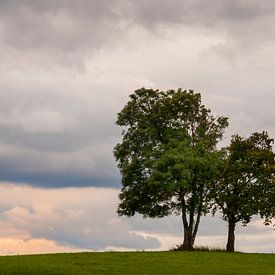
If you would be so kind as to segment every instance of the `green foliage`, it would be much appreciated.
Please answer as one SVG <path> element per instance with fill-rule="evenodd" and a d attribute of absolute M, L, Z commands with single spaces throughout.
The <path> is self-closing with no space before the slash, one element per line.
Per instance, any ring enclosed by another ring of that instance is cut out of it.
<path fill-rule="evenodd" d="M 108 252 L 104 253 L 75 253 L 44 255 L 22 256 L 14 256 L 0 257 L 0 275 L 25 275 L 50 274 L 54 275 L 61 274 L 71 275 L 110 274 L 267 274 L 265 275 L 274 274 L 274 255 L 268 254 L 222 253 L 224 252 L 126 252 Z"/>
<path fill-rule="evenodd" d="M 216 177 L 219 155 L 216 149 L 216 144 L 220 140 L 227 125 L 227 117 L 214 117 L 211 113 L 201 102 L 201 95 L 191 90 L 170 90 L 166 92 L 143 88 L 130 95 L 130 100 L 118 115 L 117 124 L 123 127 L 123 140 L 114 149 L 114 154 L 122 175 L 122 189 L 120 195 L 120 203 L 118 209 L 119 215 L 133 216 L 136 212 L 146 217 L 161 217 L 175 213 L 182 213 L 183 222 L 186 233 L 190 238 L 194 238 L 196 234 L 200 216 L 209 210 L 209 183 Z M 188 223 L 186 214 L 189 213 L 189 223 Z M 197 214 L 197 221 L 193 218 Z"/>
<path fill-rule="evenodd" d="M 218 206 L 222 211 L 223 216 L 225 220 L 231 219 L 234 223 L 241 222 L 245 225 L 250 222 L 252 215 L 259 214 L 264 217 L 267 224 L 271 222 L 271 218 L 275 215 L 275 189 L 274 174 L 275 170 L 274 155 L 272 148 L 273 141 L 266 132 L 261 133 L 255 133 L 246 139 L 237 135 L 233 136 L 230 146 L 224 149 L 224 159 L 221 177 L 213 190 L 216 202 Z"/>

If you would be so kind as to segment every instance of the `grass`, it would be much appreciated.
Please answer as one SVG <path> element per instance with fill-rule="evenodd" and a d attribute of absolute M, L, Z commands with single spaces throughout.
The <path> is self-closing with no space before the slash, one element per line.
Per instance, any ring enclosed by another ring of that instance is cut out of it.
<path fill-rule="evenodd" d="M 35 275 L 46 274 L 72 274 L 76 275 L 89 274 L 268 274 L 275 274 L 275 255 L 271 254 L 254 254 L 236 253 L 214 252 L 201 252 L 197 251 L 191 252 L 112 252 L 90 253 L 53 254 L 43 255 L 13 256 L 4 256 L 0 257 L 0 275 L 17 274 L 31 274 Z"/>
<path fill-rule="evenodd" d="M 222 248 L 218 247 L 202 246 L 197 246 L 193 247 L 192 251 L 199 251 L 216 252 L 225 252 L 226 250 Z M 178 245 L 177 245 L 170 250 L 171 251 L 182 251 L 187 250 L 183 248 L 183 244 L 182 243 Z"/>

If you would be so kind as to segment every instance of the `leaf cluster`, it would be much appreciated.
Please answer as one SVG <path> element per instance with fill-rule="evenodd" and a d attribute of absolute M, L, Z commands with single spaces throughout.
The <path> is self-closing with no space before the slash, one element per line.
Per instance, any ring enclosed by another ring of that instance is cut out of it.
<path fill-rule="evenodd" d="M 213 195 L 217 204 L 214 210 L 221 209 L 225 220 L 232 219 L 235 223 L 240 221 L 245 225 L 250 222 L 252 215 L 259 214 L 266 219 L 266 224 L 270 223 L 275 213 L 275 189 L 274 174 L 275 170 L 274 155 L 272 148 L 273 141 L 265 131 L 261 133 L 253 133 L 250 137 L 246 139 L 238 135 L 233 136 L 230 145 L 224 149 L 223 159 L 220 176 L 213 189 Z"/>
<path fill-rule="evenodd" d="M 120 215 L 132 216 L 137 212 L 150 217 L 162 217 L 173 213 L 177 213 L 184 203 L 187 211 L 199 211 L 206 212 L 209 207 L 209 184 L 217 174 L 219 154 L 216 149 L 216 144 L 222 137 L 224 130 L 228 124 L 226 117 L 214 117 L 211 113 L 201 102 L 201 95 L 191 90 L 170 90 L 165 92 L 157 90 L 141 88 L 132 94 L 129 101 L 118 115 L 117 124 L 123 127 L 122 142 L 115 146 L 114 152 L 122 177 L 122 187 L 118 211 Z"/>

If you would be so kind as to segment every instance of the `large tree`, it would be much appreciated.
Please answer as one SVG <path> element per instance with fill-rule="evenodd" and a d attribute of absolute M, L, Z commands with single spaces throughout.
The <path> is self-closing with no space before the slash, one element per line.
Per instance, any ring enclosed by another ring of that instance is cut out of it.
<path fill-rule="evenodd" d="M 122 175 L 122 188 L 119 197 L 121 201 L 118 207 L 118 214 L 129 216 L 139 213 L 146 217 L 163 217 L 173 213 L 181 214 L 184 230 L 184 236 L 183 249 L 192 249 L 197 232 L 201 216 L 209 211 L 210 191 L 209 187 L 216 177 L 219 156 L 216 147 L 217 142 L 221 139 L 224 131 L 228 124 L 226 117 L 214 117 L 209 110 L 201 102 L 201 95 L 191 90 L 170 90 L 165 92 L 151 89 L 142 88 L 130 95 L 130 99 L 118 115 L 117 124 L 123 127 L 122 142 L 116 145 L 114 149 L 114 154 Z"/>
<path fill-rule="evenodd" d="M 275 193 L 274 170 L 275 166 L 274 159 L 274 154 L 272 150 L 272 145 L 273 141 L 266 132 L 261 133 L 255 133 L 246 139 L 238 135 L 233 136 L 230 145 L 224 149 L 224 155 L 220 178 L 217 182 L 212 190 L 215 198 L 216 206 L 214 210 L 220 209 L 224 218 L 228 223 L 228 239 L 226 249 L 228 251 L 234 251 L 235 231 L 236 223 L 241 222 L 244 226 L 249 223 L 253 215 L 259 214 L 263 218 L 265 218 L 265 224 L 269 224 L 275 212 Z"/>

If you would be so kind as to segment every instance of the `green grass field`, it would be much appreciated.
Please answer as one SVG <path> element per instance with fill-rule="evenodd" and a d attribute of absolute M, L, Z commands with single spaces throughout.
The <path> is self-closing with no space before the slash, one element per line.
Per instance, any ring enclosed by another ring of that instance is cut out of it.
<path fill-rule="evenodd" d="M 4 256 L 0 257 L 0 275 L 13 274 L 72 274 L 76 275 L 89 274 L 186 274 L 275 274 L 275 255 L 271 254 L 254 254 L 236 253 L 214 252 L 105 252 L 101 253 L 83 253 L 57 254 L 22 256 Z"/>

